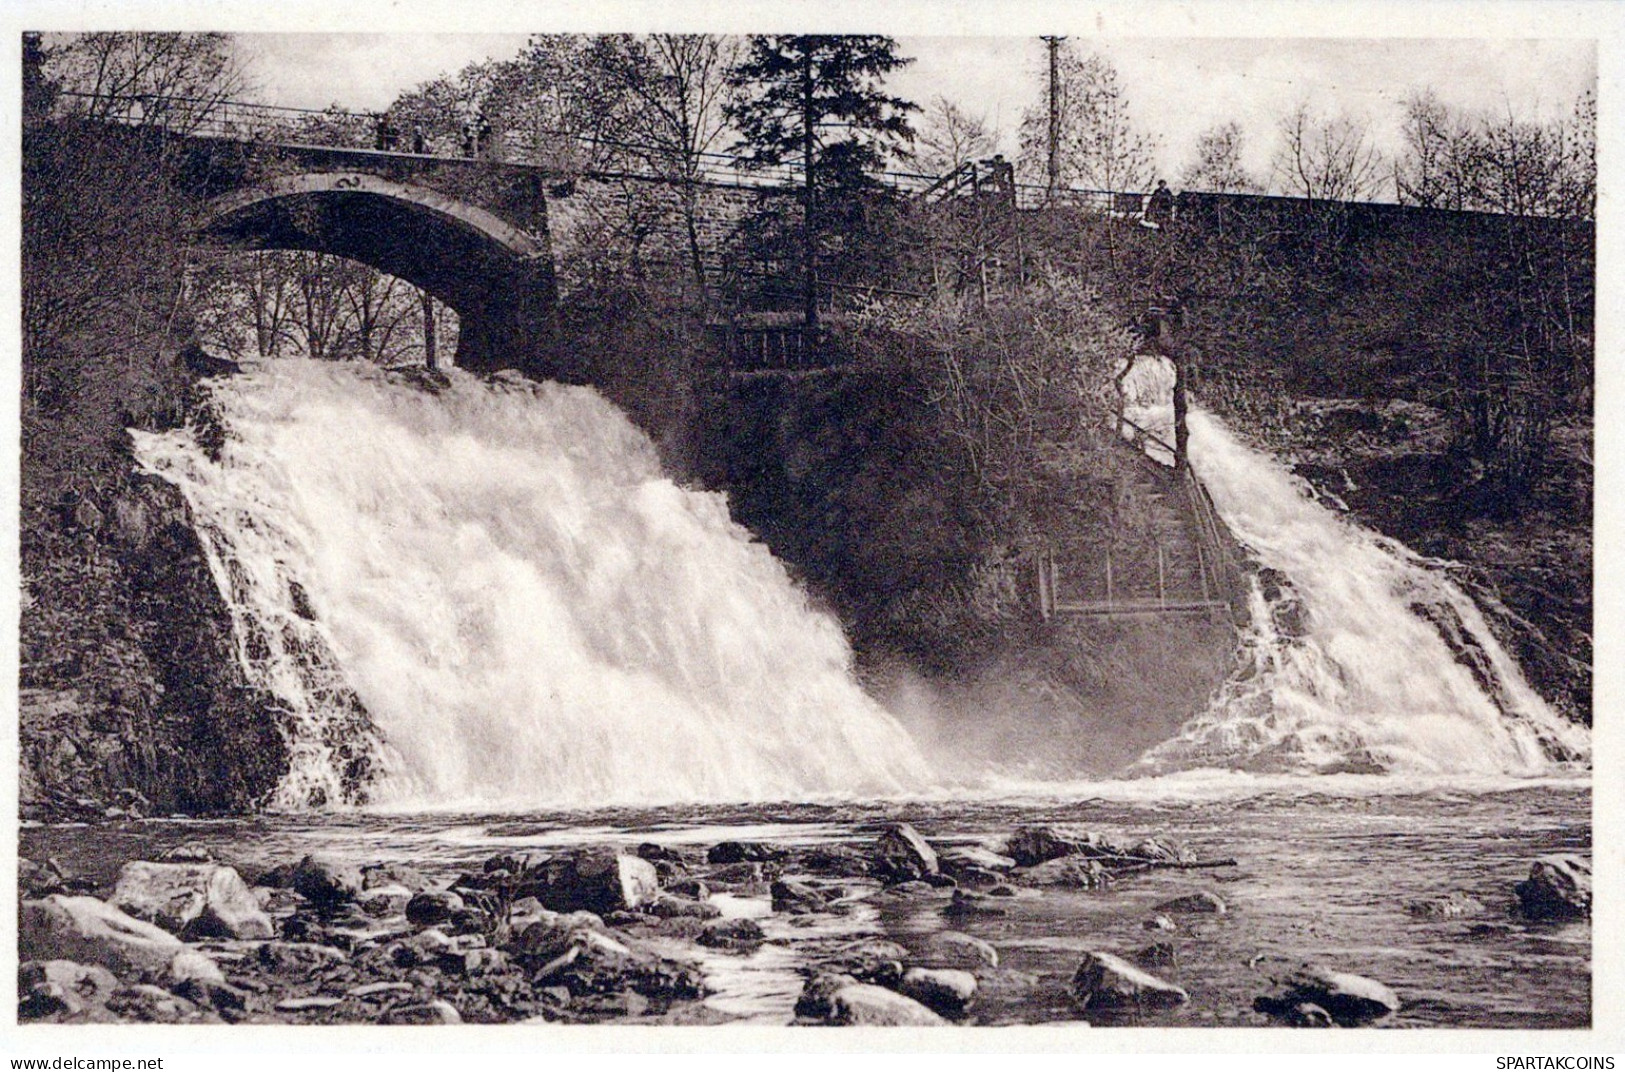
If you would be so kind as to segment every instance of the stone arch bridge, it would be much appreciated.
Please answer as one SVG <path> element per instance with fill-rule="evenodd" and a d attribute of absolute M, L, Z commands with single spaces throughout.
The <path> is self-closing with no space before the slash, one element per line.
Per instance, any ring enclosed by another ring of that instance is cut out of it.
<path fill-rule="evenodd" d="M 331 254 L 360 262 L 416 285 L 456 311 L 461 321 L 456 365 L 481 373 L 512 366 L 547 377 L 548 345 L 557 296 L 544 190 L 549 175 L 537 168 L 342 148 L 272 144 L 194 136 L 180 139 L 183 183 L 196 198 L 194 229 L 203 241 L 236 248 L 299 250 Z"/>

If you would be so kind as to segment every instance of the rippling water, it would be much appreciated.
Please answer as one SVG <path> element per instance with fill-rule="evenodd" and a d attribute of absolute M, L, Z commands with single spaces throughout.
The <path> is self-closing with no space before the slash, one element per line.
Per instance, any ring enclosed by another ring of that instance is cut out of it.
<path fill-rule="evenodd" d="M 1085 949 L 1131 953 L 1157 940 L 1173 943 L 1178 961 L 1158 973 L 1190 990 L 1188 1006 L 1130 1021 L 1155 1026 L 1259 1025 L 1266 1021 L 1250 1007 L 1267 982 L 1249 963 L 1260 955 L 1314 959 L 1386 982 L 1405 1003 L 1393 1027 L 1580 1028 L 1590 1024 L 1591 930 L 1588 923 L 1532 924 L 1509 915 L 1513 889 L 1537 854 L 1591 848 L 1591 798 L 1588 780 L 1450 780 L 1424 786 L 1386 777 L 1349 775 L 1314 778 L 1187 777 L 1107 785 L 1062 796 L 981 799 L 538 811 L 518 813 L 341 813 L 213 822 L 152 821 L 101 827 L 53 826 L 23 829 L 20 849 L 111 880 L 122 863 L 185 841 L 202 841 L 231 863 L 267 863 L 325 850 L 359 862 L 409 862 L 442 882 L 498 851 L 603 843 L 709 844 L 725 839 L 866 846 L 880 821 L 910 821 L 936 843 L 995 843 L 1020 823 L 1065 822 L 1111 833 L 1171 835 L 1205 858 L 1234 857 L 1238 866 L 1210 871 L 1156 872 L 1126 877 L 1108 891 L 1057 891 L 1011 900 L 1007 917 L 944 918 L 945 897 L 896 901 L 866 882 L 846 882 L 857 901 L 849 915 L 831 918 L 769 916 L 766 898 L 716 896 L 727 914 L 759 916 L 770 940 L 749 956 L 701 951 L 714 994 L 706 1001 L 716 1014 L 743 1021 L 787 1024 L 809 951 L 862 934 L 884 936 L 915 948 L 936 932 L 953 928 L 986 939 L 998 949 L 1001 969 L 984 980 L 973 1024 L 1039 1023 L 1083 1019 L 1064 988 Z M 1142 925 L 1158 901 L 1197 889 L 1212 889 L 1231 906 L 1224 917 L 1185 917 L 1176 933 L 1146 931 Z M 1405 902 L 1457 891 L 1484 902 L 1483 914 L 1455 919 L 1417 919 L 1406 912 Z M 1115 1021 L 1092 1010 L 1085 1017 L 1099 1025 Z"/>

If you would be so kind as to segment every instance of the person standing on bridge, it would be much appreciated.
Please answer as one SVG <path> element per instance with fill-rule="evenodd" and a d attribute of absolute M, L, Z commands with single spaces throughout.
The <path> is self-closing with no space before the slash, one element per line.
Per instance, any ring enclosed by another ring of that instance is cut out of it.
<path fill-rule="evenodd" d="M 427 149 L 426 136 L 421 122 L 414 122 L 412 128 L 412 153 L 420 155 L 426 154 Z"/>
<path fill-rule="evenodd" d="M 1144 220 L 1153 227 L 1160 228 L 1172 220 L 1174 208 L 1174 196 L 1164 180 L 1158 179 L 1155 190 L 1150 194 L 1144 214 Z"/>
<path fill-rule="evenodd" d="M 386 113 L 379 113 L 376 118 L 376 130 L 375 147 L 381 151 L 395 151 L 398 146 L 398 132 Z"/>

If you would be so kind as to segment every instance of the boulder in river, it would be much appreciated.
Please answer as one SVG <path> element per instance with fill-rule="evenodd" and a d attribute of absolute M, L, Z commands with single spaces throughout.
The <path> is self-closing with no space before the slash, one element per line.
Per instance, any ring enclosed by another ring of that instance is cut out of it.
<path fill-rule="evenodd" d="M 123 866 L 110 902 L 137 919 L 143 919 L 190 940 L 199 938 L 266 939 L 273 937 L 273 924 L 235 869 L 211 863 L 157 863 L 133 861 Z"/>
<path fill-rule="evenodd" d="M 936 852 L 919 832 L 907 823 L 891 824 L 880 836 L 874 847 L 874 872 L 885 881 L 896 882 L 924 879 L 940 874 L 940 865 Z"/>
<path fill-rule="evenodd" d="M 956 931 L 940 931 L 929 936 L 922 945 L 914 958 L 922 966 L 944 968 L 960 968 L 974 971 L 983 968 L 996 968 L 1000 962 L 997 950 L 985 940 Z"/>
<path fill-rule="evenodd" d="M 761 945 L 765 938 L 762 928 L 753 920 L 746 918 L 715 919 L 705 924 L 697 939 L 700 945 L 732 951 L 750 951 Z"/>
<path fill-rule="evenodd" d="M 827 911 L 828 901 L 819 889 L 807 883 L 793 879 L 780 878 L 774 880 L 770 887 L 771 904 L 775 912 L 799 915 Z"/>
<path fill-rule="evenodd" d="M 1024 826 L 1010 836 L 1006 844 L 1005 853 L 1020 867 L 1032 867 L 1061 857 L 1077 855 L 1117 855 L 1126 853 L 1127 844 L 1097 833 L 1080 831 L 1058 826 Z"/>
<path fill-rule="evenodd" d="M 880 986 L 860 982 L 847 975 L 818 974 L 809 979 L 795 1005 L 796 1023 L 844 1026 L 936 1026 L 946 1023 L 942 1017 L 914 999 Z"/>
<path fill-rule="evenodd" d="M 1463 892 L 1453 891 L 1444 895 L 1414 900 L 1406 903 L 1405 908 L 1411 916 L 1421 919 L 1452 919 L 1479 914 L 1486 909 L 1482 902 Z"/>
<path fill-rule="evenodd" d="M 640 907 L 641 912 L 663 919 L 686 917 L 704 920 L 714 919 L 721 915 L 721 909 L 709 902 L 676 895 L 665 892 L 661 892 Z"/>
<path fill-rule="evenodd" d="M 1394 991 L 1381 983 L 1352 973 L 1333 971 L 1319 964 L 1305 963 L 1271 976 L 1272 992 L 1255 1000 L 1254 1009 L 1285 1020 L 1291 1018 L 1298 1006 L 1308 1004 L 1323 1008 L 1338 1025 L 1346 1027 L 1358 1026 L 1391 1014 L 1402 1006 Z"/>
<path fill-rule="evenodd" d="M 1009 914 L 1003 898 L 996 898 L 983 894 L 955 888 L 949 903 L 943 909 L 944 916 L 1004 916 Z"/>
<path fill-rule="evenodd" d="M 1071 982 L 1071 995 L 1084 1008 L 1131 1008 L 1152 1009 L 1172 1007 L 1188 1001 L 1188 993 L 1182 988 L 1157 977 L 1112 954 L 1099 952 L 1085 954 Z"/>
<path fill-rule="evenodd" d="M 363 888 L 361 871 L 353 865 L 325 856 L 307 855 L 293 869 L 288 878 L 288 885 L 316 905 L 323 907 L 333 907 L 353 901 Z"/>
<path fill-rule="evenodd" d="M 38 900 L 24 901 L 21 908 L 18 937 L 19 960 L 70 960 L 86 964 L 99 964 L 116 972 L 141 971 L 166 972 L 175 956 L 185 947 L 178 937 L 153 924 L 139 920 L 95 897 L 54 894 Z"/>
<path fill-rule="evenodd" d="M 1097 860 L 1079 856 L 1052 859 L 1039 864 L 1012 871 L 1009 876 L 1012 881 L 1031 886 L 1083 889 L 1100 889 L 1110 884 L 1110 874 Z"/>
<path fill-rule="evenodd" d="M 159 856 L 160 862 L 175 863 L 209 864 L 218 862 L 213 853 L 207 846 L 197 842 L 189 842 L 169 848 Z"/>
<path fill-rule="evenodd" d="M 1226 914 L 1228 910 L 1226 903 L 1216 894 L 1209 891 L 1199 891 L 1194 893 L 1170 899 L 1160 903 L 1153 908 L 1154 912 L 1166 914 L 1210 914 L 1219 915 Z"/>
<path fill-rule="evenodd" d="M 975 998 L 978 984 L 975 976 L 967 971 L 952 969 L 911 968 L 903 974 L 898 987 L 900 992 L 940 1014 L 952 1017 L 962 1016 Z"/>
<path fill-rule="evenodd" d="M 634 909 L 655 897 L 660 890 L 654 865 L 639 857 L 606 849 L 592 849 L 552 859 L 526 874 L 523 893 L 536 897 L 547 909 L 559 912 L 588 911 L 601 915 L 624 909 Z"/>
<path fill-rule="evenodd" d="M 1017 865 L 1014 859 L 978 845 L 961 845 L 943 849 L 938 855 L 940 868 L 945 873 L 955 877 L 967 872 L 985 872 L 1000 873 L 1009 871 Z"/>
<path fill-rule="evenodd" d="M 1566 920 L 1588 918 L 1591 914 L 1592 892 L 1591 860 L 1576 854 L 1555 854 L 1537 858 L 1532 865 L 1528 879 L 1517 884 L 1515 888 L 1523 915 L 1537 920 Z"/>
<path fill-rule="evenodd" d="M 1134 954 L 1134 960 L 1140 967 L 1147 968 L 1168 967 L 1177 963 L 1177 953 L 1173 944 L 1165 941 L 1159 941 L 1142 948 Z"/>
<path fill-rule="evenodd" d="M 828 973 L 851 976 L 858 981 L 893 987 L 899 983 L 904 971 L 904 963 L 908 958 L 908 951 L 898 943 L 886 939 L 868 938 L 853 942 L 839 948 L 827 963 Z"/>

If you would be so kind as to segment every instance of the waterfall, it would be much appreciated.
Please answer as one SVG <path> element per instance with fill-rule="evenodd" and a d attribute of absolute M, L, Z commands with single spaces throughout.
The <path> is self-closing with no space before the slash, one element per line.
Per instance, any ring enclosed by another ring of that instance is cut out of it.
<path fill-rule="evenodd" d="M 1272 459 L 1239 443 L 1216 418 L 1193 407 L 1189 417 L 1190 463 L 1209 491 L 1221 516 L 1262 568 L 1251 580 L 1250 623 L 1243 636 L 1239 668 L 1204 711 L 1174 739 L 1147 752 L 1139 767 L 1153 772 L 1206 766 L 1289 771 L 1340 770 L 1433 773 L 1541 773 L 1560 761 L 1589 758 L 1589 731 L 1558 716 L 1531 688 L 1474 603 L 1436 562 L 1420 558 L 1400 544 L 1361 528 L 1319 503 L 1305 484 Z"/>
<path fill-rule="evenodd" d="M 851 653 L 835 619 L 814 609 L 766 548 L 730 520 L 723 495 L 685 490 L 663 476 L 650 441 L 594 390 L 502 377 L 487 383 L 453 370 L 445 390 L 430 391 L 374 369 L 291 360 L 268 362 L 207 386 L 216 425 L 135 437 L 139 462 L 183 490 L 232 615 L 240 656 L 251 677 L 285 704 L 293 763 L 277 802 L 290 808 L 346 797 L 345 764 L 364 760 L 370 801 L 409 806 L 580 805 L 895 794 L 929 785 L 932 775 L 904 730 L 860 690 L 850 673 Z"/>

